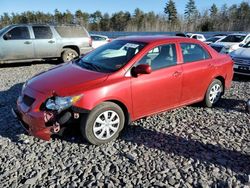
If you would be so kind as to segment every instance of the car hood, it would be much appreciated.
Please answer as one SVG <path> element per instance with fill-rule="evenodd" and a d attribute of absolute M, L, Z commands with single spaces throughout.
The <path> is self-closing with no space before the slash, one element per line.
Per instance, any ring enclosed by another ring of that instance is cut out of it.
<path fill-rule="evenodd" d="M 250 59 L 250 48 L 239 48 L 239 49 L 232 52 L 231 54 L 233 57 L 244 58 Z"/>
<path fill-rule="evenodd" d="M 45 72 L 39 74 L 30 79 L 27 83 L 27 86 L 35 90 L 48 95 L 52 95 L 54 93 L 57 95 L 71 95 L 85 90 L 90 87 L 96 86 L 97 84 L 101 83 L 107 79 L 108 75 L 109 74 L 105 73 L 95 72 L 90 70 L 84 69 L 77 65 L 73 63 L 69 63 L 61 66 L 56 67 Z"/>

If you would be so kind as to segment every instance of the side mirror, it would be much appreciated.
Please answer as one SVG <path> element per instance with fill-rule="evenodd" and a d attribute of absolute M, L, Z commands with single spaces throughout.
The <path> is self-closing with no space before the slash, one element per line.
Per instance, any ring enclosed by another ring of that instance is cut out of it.
<path fill-rule="evenodd" d="M 243 47 L 245 45 L 241 43 L 240 45 L 239 43 L 239 47 Z"/>
<path fill-rule="evenodd" d="M 152 71 L 151 66 L 147 64 L 141 64 L 137 66 L 132 68 L 131 73 L 132 75 L 136 77 L 140 74 L 150 74 Z"/>
<path fill-rule="evenodd" d="M 4 41 L 5 40 L 10 40 L 12 38 L 11 34 L 7 33 L 3 36 Z"/>

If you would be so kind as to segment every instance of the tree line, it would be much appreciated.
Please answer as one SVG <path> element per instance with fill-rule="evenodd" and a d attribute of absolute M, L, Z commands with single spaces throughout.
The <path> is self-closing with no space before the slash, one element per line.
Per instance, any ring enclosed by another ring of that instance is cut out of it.
<path fill-rule="evenodd" d="M 244 31 L 248 31 L 250 27 L 250 7 L 249 3 L 244 1 L 239 4 L 234 4 L 229 7 L 225 4 L 221 7 L 217 7 L 214 3 L 207 10 L 199 11 L 196 6 L 195 0 L 187 0 L 185 10 L 183 14 L 179 14 L 174 1 L 172 0 L 168 0 L 163 8 L 162 13 L 157 14 L 153 11 L 149 12 L 144 12 L 140 9 L 136 8 L 133 13 L 126 11 L 120 11 L 112 14 L 96 11 L 93 13 L 89 13 L 78 10 L 73 13 L 68 10 L 61 12 L 57 9 L 52 13 L 28 11 L 20 13 L 3 13 L 0 17 L 0 28 L 10 24 L 31 23 L 56 24 L 76 24 L 85 26 L 90 31 L 169 31 Z"/>

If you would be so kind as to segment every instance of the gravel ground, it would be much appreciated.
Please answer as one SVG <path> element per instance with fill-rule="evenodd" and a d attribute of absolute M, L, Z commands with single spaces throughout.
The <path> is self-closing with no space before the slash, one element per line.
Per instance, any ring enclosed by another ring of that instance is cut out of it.
<path fill-rule="evenodd" d="M 174 110 L 134 122 L 126 128 L 118 140 L 102 146 L 94 146 L 87 144 L 77 133 L 72 133 L 62 139 L 56 138 L 48 142 L 27 135 L 11 113 L 11 107 L 15 105 L 16 98 L 19 94 L 23 82 L 34 75 L 55 65 L 52 64 L 35 64 L 30 66 L 7 66 L 0 68 L 0 187 L 122 187 L 242 187 L 248 187 L 250 183 L 249 177 L 250 171 L 250 115 L 245 110 L 245 103 L 250 96 L 250 79 L 246 77 L 238 77 L 234 79 L 232 87 L 225 95 L 218 105 L 212 109 L 202 107 L 198 105 L 194 105 Z"/>

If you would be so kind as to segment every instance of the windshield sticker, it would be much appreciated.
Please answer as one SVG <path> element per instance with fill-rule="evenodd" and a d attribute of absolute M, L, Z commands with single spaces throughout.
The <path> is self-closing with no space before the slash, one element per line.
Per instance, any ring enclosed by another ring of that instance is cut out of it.
<path fill-rule="evenodd" d="M 133 48 L 137 48 L 139 45 L 138 44 L 128 43 L 125 45 L 124 46 L 124 47 Z"/>

